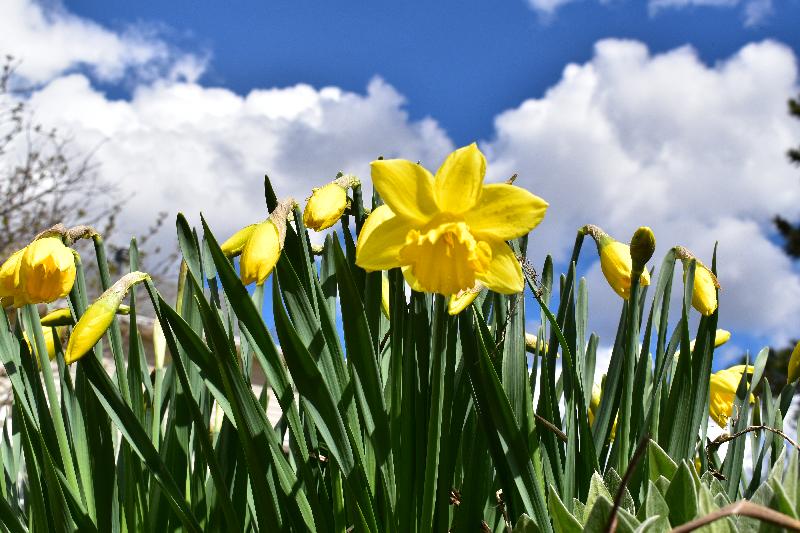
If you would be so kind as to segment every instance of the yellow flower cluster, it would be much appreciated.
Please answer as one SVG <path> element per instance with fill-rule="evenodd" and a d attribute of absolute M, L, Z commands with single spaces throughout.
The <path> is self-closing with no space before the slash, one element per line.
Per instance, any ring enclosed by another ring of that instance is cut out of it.
<path fill-rule="evenodd" d="M 24 248 L 11 255 L 0 267 L 0 302 L 5 306 L 19 307 L 26 304 L 48 303 L 66 296 L 71 290 L 74 283 L 76 272 L 75 260 L 71 249 L 63 244 L 59 237 L 44 237 L 35 240 Z"/>

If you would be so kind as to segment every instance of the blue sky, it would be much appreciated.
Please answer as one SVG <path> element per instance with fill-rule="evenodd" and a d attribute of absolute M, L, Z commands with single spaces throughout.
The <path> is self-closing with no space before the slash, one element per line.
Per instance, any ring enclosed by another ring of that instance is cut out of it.
<path fill-rule="evenodd" d="M 644 1 L 620 0 L 602 3 L 592 0 L 569 3 L 550 15 L 538 12 L 523 0 L 486 1 L 382 2 L 239 1 L 235 2 L 159 1 L 116 2 L 78 0 L 65 3 L 74 12 L 113 28 L 140 22 L 162 24 L 167 37 L 181 45 L 210 53 L 210 64 L 201 81 L 211 85 L 221 85 L 244 95 L 254 88 L 308 83 L 317 87 L 330 85 L 361 92 L 371 78 L 379 75 L 406 97 L 411 119 L 432 115 L 459 145 L 491 136 L 494 115 L 544 91 L 557 82 L 566 63 L 587 61 L 592 57 L 594 42 L 609 37 L 640 40 L 656 53 L 691 44 L 704 62 L 711 64 L 734 53 L 746 43 L 771 37 L 800 51 L 800 0 L 779 1 L 755 26 L 746 26 L 744 7 L 693 6 L 652 11 Z M 120 86 L 107 87 L 112 94 L 120 94 Z"/>
<path fill-rule="evenodd" d="M 93 153 L 102 178 L 115 184 L 128 200 L 119 219 L 119 235 L 141 234 L 163 210 L 171 220 L 180 209 L 196 224 L 202 210 L 220 239 L 265 216 L 260 180 L 268 172 L 279 195 L 302 199 L 341 170 L 358 174 L 369 191 L 369 161 L 380 155 L 418 160 L 433 171 L 451 150 L 476 139 L 488 158 L 487 181 L 498 181 L 519 172 L 518 183 L 551 203 L 545 221 L 531 234 L 529 254 L 538 268 L 549 253 L 563 271 L 579 226 L 594 223 L 625 242 L 639 225 L 651 225 L 657 237 L 656 267 L 670 246 L 684 245 L 709 264 L 714 243 L 719 241 L 720 325 L 734 333 L 717 364 L 748 350 L 754 354 L 765 344 L 782 345 L 800 336 L 800 265 L 791 262 L 779 248 L 770 219 L 777 213 L 800 220 L 800 175 L 786 161 L 785 150 L 800 141 L 800 122 L 787 117 L 786 100 L 800 91 L 798 79 L 800 0 L 506 0 L 502 2 L 205 2 L 4 0 L 0 9 L 0 51 L 22 59 L 18 72 L 33 89 L 26 97 L 38 120 L 70 133 L 76 150 Z M 593 244 L 586 242 L 578 270 L 589 284 L 590 328 L 601 334 L 601 346 L 612 341 L 621 303 L 602 277 Z M 169 228 L 150 241 L 168 250 L 176 246 Z"/>

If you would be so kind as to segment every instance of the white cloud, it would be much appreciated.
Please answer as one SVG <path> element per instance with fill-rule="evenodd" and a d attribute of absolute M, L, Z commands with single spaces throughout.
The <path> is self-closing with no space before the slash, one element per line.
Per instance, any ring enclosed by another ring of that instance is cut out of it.
<path fill-rule="evenodd" d="M 618 239 L 627 241 L 639 224 L 652 226 L 659 244 L 653 264 L 657 266 L 670 246 L 681 244 L 694 251 L 704 261 L 710 263 L 714 242 L 719 240 L 719 275 L 722 285 L 720 327 L 762 336 L 779 343 L 796 334 L 795 318 L 800 311 L 800 275 L 772 240 L 771 216 L 779 212 L 790 218 L 800 217 L 800 191 L 796 170 L 786 163 L 784 151 L 800 137 L 800 129 L 786 113 L 785 102 L 797 89 L 796 61 L 790 49 L 770 41 L 745 46 L 731 58 L 713 67 L 705 66 L 690 47 L 652 56 L 642 43 L 607 39 L 596 44 L 594 58 L 586 64 L 566 66 L 562 79 L 541 98 L 528 100 L 496 117 L 496 138 L 484 146 L 490 155 L 490 170 L 496 180 L 518 171 L 518 182 L 551 202 L 545 221 L 531 234 L 531 255 L 540 263 L 547 251 L 562 262 L 568 259 L 577 228 L 587 223 L 597 223 Z M 588 269 L 591 326 L 600 332 L 605 343 L 616 327 L 621 303 L 604 281 L 597 262 Z M 597 258 L 593 242 L 585 242 L 582 257 Z"/>
<path fill-rule="evenodd" d="M 262 178 L 268 172 L 279 195 L 305 199 L 312 186 L 324 184 L 341 169 L 367 178 L 369 162 L 379 155 L 400 156 L 438 163 L 453 145 L 433 120 L 410 121 L 402 107 L 403 99 L 393 88 L 378 78 L 372 81 L 363 96 L 336 88 L 315 89 L 305 84 L 279 89 L 254 90 L 244 97 L 223 88 L 211 88 L 192 83 L 159 83 L 138 87 L 131 100 L 110 100 L 93 88 L 86 76 L 74 74 L 57 78 L 32 95 L 30 102 L 40 119 L 71 132 L 78 146 L 87 150 L 99 146 L 95 157 L 105 177 L 118 183 L 124 193 L 132 195 L 119 222 L 122 233 L 144 229 L 160 211 L 168 211 L 170 221 L 180 209 L 196 221 L 195 215 L 203 210 L 220 239 L 242 226 L 265 218 Z"/>
<path fill-rule="evenodd" d="M 745 26 L 751 27 L 761 25 L 773 12 L 774 8 L 772 0 L 649 0 L 648 5 L 651 14 L 655 14 L 664 9 L 676 9 L 694 7 L 719 7 L 726 8 L 741 7 Z"/>
<path fill-rule="evenodd" d="M 58 2 L 44 5 L 32 0 L 4 0 L 0 22 L 0 54 L 9 54 L 22 61 L 17 72 L 33 83 L 44 82 L 61 73 L 81 67 L 88 67 L 93 75 L 104 81 L 119 81 L 126 73 L 133 72 L 140 78 L 151 79 L 165 75 L 193 80 L 202 72 L 204 61 L 200 56 L 180 53 L 153 33 L 153 29 L 142 26 L 128 28 L 121 33 L 114 32 L 94 22 L 71 14 Z"/>
<path fill-rule="evenodd" d="M 741 6 L 743 21 L 745 26 L 749 27 L 761 25 L 774 13 L 773 0 L 648 0 L 647 7 L 650 15 L 654 16 L 667 9 L 680 9 L 696 7 L 736 8 Z M 529 6 L 546 19 L 552 18 L 558 9 L 567 4 L 576 2 L 576 0 L 527 0 Z M 609 4 L 613 0 L 597 0 L 602 4 Z"/>

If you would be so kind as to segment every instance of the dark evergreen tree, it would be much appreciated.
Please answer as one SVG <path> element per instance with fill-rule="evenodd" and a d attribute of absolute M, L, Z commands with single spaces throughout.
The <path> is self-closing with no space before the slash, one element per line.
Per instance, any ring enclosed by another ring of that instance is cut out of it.
<path fill-rule="evenodd" d="M 784 248 L 787 254 L 794 258 L 800 258 L 800 223 L 794 224 L 777 214 L 774 218 L 774 223 L 784 240 Z M 796 99 L 789 99 L 788 104 L 789 114 L 800 121 L 800 96 Z M 790 148 L 787 152 L 787 156 L 790 162 L 795 165 L 800 166 L 800 144 L 796 147 Z"/>

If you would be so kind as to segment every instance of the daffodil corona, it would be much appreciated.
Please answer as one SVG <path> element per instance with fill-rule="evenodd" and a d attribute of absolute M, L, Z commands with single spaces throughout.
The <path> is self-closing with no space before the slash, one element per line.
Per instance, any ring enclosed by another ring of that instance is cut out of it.
<path fill-rule="evenodd" d="M 75 260 L 72 250 L 63 244 L 59 237 L 45 237 L 36 240 L 27 246 L 21 260 L 19 268 L 19 297 L 24 299 L 24 303 L 32 304 L 50 302 L 66 296 L 71 290 L 75 279 L 76 271 Z M 15 306 L 19 303 L 15 299 Z"/>
<path fill-rule="evenodd" d="M 371 163 L 373 184 L 386 204 L 375 209 L 364 224 L 357 242 L 356 263 L 366 270 L 371 271 L 402 267 L 405 278 L 414 290 L 453 295 L 471 288 L 479 281 L 495 292 L 510 294 L 522 291 L 524 282 L 520 264 L 506 241 L 525 235 L 540 223 L 548 206 L 547 202 L 525 190 L 508 184 L 483 184 L 487 161 L 476 145 L 472 144 L 450 154 L 434 176 L 419 164 L 405 160 L 378 160 Z"/>

